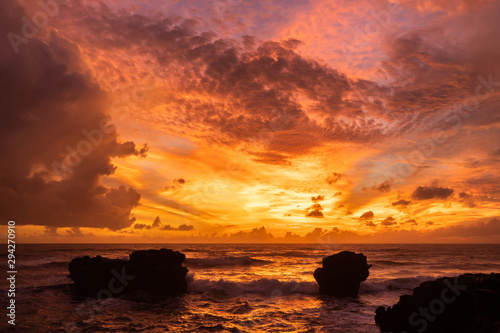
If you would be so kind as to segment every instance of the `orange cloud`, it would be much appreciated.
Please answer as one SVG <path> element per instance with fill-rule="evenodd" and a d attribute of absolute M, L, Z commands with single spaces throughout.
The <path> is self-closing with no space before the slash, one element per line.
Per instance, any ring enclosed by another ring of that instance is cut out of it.
<path fill-rule="evenodd" d="M 478 241 L 496 239 L 480 230 L 495 232 L 496 222 L 468 225 L 472 216 L 493 222 L 499 207 L 499 140 L 500 72 L 497 21 L 499 5 L 493 1 L 455 3 L 447 1 L 413 1 L 391 5 L 386 1 L 375 1 L 368 5 L 350 1 L 317 1 L 305 3 L 291 2 L 285 6 L 278 2 L 199 3 L 195 16 L 188 5 L 153 1 L 142 7 L 123 1 L 98 4 L 92 1 L 73 2 L 65 6 L 16 51 L 8 37 L 2 41 L 3 90 L 9 97 L 2 100 L 2 161 L 10 161 L 0 166 L 0 197 L 6 205 L 3 218 L 16 219 L 33 239 L 67 237 L 124 240 L 175 238 L 194 241 L 211 240 L 309 241 L 334 227 L 327 235 L 343 241 L 378 241 L 423 239 L 470 241 L 464 230 L 470 231 Z M 0 32 L 22 34 L 22 16 L 32 17 L 39 7 L 10 0 L 2 4 Z"/>

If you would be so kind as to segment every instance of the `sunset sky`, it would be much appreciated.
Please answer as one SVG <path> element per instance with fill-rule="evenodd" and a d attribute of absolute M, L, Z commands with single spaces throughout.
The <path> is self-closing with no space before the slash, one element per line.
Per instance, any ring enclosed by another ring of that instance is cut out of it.
<path fill-rule="evenodd" d="M 19 242 L 306 242 L 315 243 L 370 242 L 500 243 L 500 2 L 431 0 L 400 1 L 294 0 L 134 1 L 130 0 L 80 1 L 53 0 L 29 1 L 0 1 L 0 206 L 3 240 L 8 220 L 16 220 Z"/>

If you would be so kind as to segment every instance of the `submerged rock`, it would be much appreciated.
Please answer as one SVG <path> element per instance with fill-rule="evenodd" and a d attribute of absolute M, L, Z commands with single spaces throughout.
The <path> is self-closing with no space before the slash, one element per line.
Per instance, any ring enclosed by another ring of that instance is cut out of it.
<path fill-rule="evenodd" d="M 500 332 L 500 274 L 490 273 L 492 274 L 466 274 L 455 277 L 447 277 L 421 283 L 419 287 L 415 288 L 412 295 L 403 295 L 397 304 L 387 308 L 379 307 L 376 311 L 375 321 L 382 332 L 424 332 L 428 333 L 449 332 L 463 333 L 468 332 Z"/>
<path fill-rule="evenodd" d="M 98 298 L 105 298 L 135 292 L 145 292 L 151 295 L 160 296 L 176 296 L 186 292 L 187 287 L 186 276 L 188 269 L 182 265 L 185 259 L 185 254 L 168 249 L 159 250 L 144 250 L 132 252 L 129 260 L 117 259 L 110 259 L 98 256 L 92 258 L 88 256 L 73 259 L 69 265 L 70 277 L 74 282 L 77 293 Z"/>
<path fill-rule="evenodd" d="M 320 288 L 320 293 L 326 295 L 344 297 L 357 297 L 361 282 L 366 280 L 369 275 L 369 268 L 372 266 L 367 264 L 367 258 L 361 253 L 357 254 L 349 251 L 342 251 L 340 253 L 323 258 L 323 267 L 315 270 L 314 276 Z"/>

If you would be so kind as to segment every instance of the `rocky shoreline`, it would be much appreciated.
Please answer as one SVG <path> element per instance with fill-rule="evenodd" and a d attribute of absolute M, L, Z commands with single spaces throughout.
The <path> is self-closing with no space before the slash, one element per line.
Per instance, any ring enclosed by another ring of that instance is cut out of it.
<path fill-rule="evenodd" d="M 500 332 L 500 274 L 490 273 L 492 274 L 464 274 L 457 277 L 446 277 L 424 282 L 414 289 L 412 295 L 403 295 L 397 304 L 387 308 L 379 307 L 376 311 L 375 322 L 382 332 L 458 332 Z"/>
<path fill-rule="evenodd" d="M 388 308 L 380 307 L 376 310 L 375 321 L 381 332 L 396 332 L 400 333 L 427 332 L 435 333 L 456 332 L 477 332 L 488 333 L 500 332 L 500 273 L 489 274 L 464 274 L 457 277 L 446 277 L 424 282 L 414 289 L 412 295 L 402 295 L 398 303 Z M 117 259 L 110 259 L 98 256 L 92 258 L 88 256 L 73 259 L 69 265 L 70 277 L 74 282 L 76 292 L 80 295 L 101 298 L 135 294 L 157 297 L 179 296 L 187 292 L 187 283 L 186 276 L 188 269 L 182 265 L 185 259 L 185 254 L 169 249 L 145 250 L 131 252 L 129 260 Z M 357 297 L 361 283 L 368 278 L 371 265 L 367 265 L 367 258 L 361 253 L 344 251 L 339 253 L 323 258 L 323 266 L 315 270 L 314 276 L 319 286 L 320 294 L 336 297 Z"/>

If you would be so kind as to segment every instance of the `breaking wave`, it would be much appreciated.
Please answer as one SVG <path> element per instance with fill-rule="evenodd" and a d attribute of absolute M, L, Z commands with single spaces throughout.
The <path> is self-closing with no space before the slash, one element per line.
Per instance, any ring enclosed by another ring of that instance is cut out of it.
<path fill-rule="evenodd" d="M 274 279 L 263 278 L 249 281 L 242 281 L 238 282 L 223 280 L 225 279 L 215 280 L 195 279 L 191 276 L 188 286 L 189 292 L 199 293 L 210 292 L 227 295 L 240 295 L 248 293 L 252 293 L 272 296 L 276 296 L 292 294 L 311 294 L 309 295 L 319 294 L 319 287 L 316 282 L 302 281 L 281 281 Z M 401 292 L 410 291 L 424 281 L 434 280 L 437 277 L 431 276 L 418 276 L 411 278 L 398 278 L 374 282 L 365 281 L 361 283 L 360 294 L 373 294 L 391 291 L 397 291 Z"/>
<path fill-rule="evenodd" d="M 239 282 L 229 281 L 221 279 L 216 281 L 212 280 L 193 280 L 188 285 L 188 291 L 197 293 L 212 292 L 219 294 L 232 295 L 240 295 L 248 293 L 252 293 L 273 296 L 278 296 L 286 294 L 293 294 L 297 293 L 308 294 L 317 294 L 319 289 L 316 282 L 292 281 L 280 281 L 276 279 L 261 278 L 261 279 L 252 280 L 247 282 Z"/>

